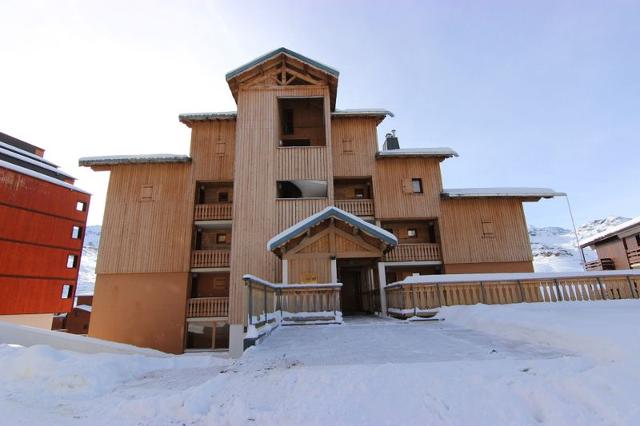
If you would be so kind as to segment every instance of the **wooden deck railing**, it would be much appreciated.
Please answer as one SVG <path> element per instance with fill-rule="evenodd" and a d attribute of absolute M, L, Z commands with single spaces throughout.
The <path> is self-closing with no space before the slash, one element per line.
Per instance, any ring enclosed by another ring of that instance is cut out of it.
<path fill-rule="evenodd" d="M 194 220 L 232 220 L 232 203 L 212 203 L 210 204 L 196 204 L 194 216 Z"/>
<path fill-rule="evenodd" d="M 585 270 L 590 271 L 615 270 L 615 265 L 613 260 L 609 258 L 604 258 L 593 261 L 585 263 Z"/>
<path fill-rule="evenodd" d="M 487 278 L 491 273 L 483 277 L 483 281 L 474 280 L 471 273 L 467 279 L 462 275 L 452 276 L 443 275 L 442 283 L 432 279 L 428 282 L 415 281 L 420 277 L 411 277 L 408 282 L 394 283 L 386 287 L 387 311 L 390 315 L 404 317 L 419 315 L 429 316 L 435 313 L 434 309 L 443 306 L 479 304 L 503 304 L 518 303 L 607 300 L 640 298 L 640 272 L 622 271 L 624 274 L 614 274 L 615 270 L 608 273 L 590 273 L 575 277 L 557 274 L 540 274 L 543 278 L 533 278 L 534 274 L 507 274 L 515 277 L 511 279 L 500 278 L 493 281 Z M 498 276 L 506 274 L 494 274 Z"/>
<path fill-rule="evenodd" d="M 227 267 L 230 265 L 230 250 L 194 250 L 192 253 L 192 268 L 204 268 Z"/>
<path fill-rule="evenodd" d="M 384 260 L 387 261 L 440 261 L 441 257 L 439 244 L 435 243 L 415 243 L 413 244 L 399 244 L 385 255 Z"/>
<path fill-rule="evenodd" d="M 639 264 L 640 264 L 640 248 L 638 249 L 632 249 L 627 251 L 627 255 L 628 259 L 630 265 Z"/>
<path fill-rule="evenodd" d="M 187 318 L 218 317 L 228 317 L 228 297 L 202 297 L 200 298 L 191 298 L 188 300 L 187 313 Z"/>
<path fill-rule="evenodd" d="M 335 206 L 352 214 L 359 216 L 374 216 L 374 204 L 373 199 L 351 199 L 347 200 L 335 200 Z"/>
<path fill-rule="evenodd" d="M 339 283 L 325 284 L 275 284 L 251 275 L 245 275 L 243 278 L 247 288 L 248 324 L 259 328 L 269 322 L 282 320 L 287 321 L 312 321 L 341 322 L 340 299 L 340 290 L 343 285 Z"/>

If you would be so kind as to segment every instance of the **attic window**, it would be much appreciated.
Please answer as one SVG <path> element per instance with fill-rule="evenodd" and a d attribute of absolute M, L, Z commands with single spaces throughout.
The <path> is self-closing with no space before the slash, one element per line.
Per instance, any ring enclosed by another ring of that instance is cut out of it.
<path fill-rule="evenodd" d="M 350 139 L 343 139 L 342 142 L 342 152 L 345 153 L 353 153 L 353 147 L 352 140 Z"/>
<path fill-rule="evenodd" d="M 224 155 L 225 153 L 226 143 L 222 141 L 219 140 L 216 144 L 216 154 L 219 155 Z"/>
<path fill-rule="evenodd" d="M 494 225 L 495 224 L 491 221 L 487 220 L 482 220 L 482 233 L 483 233 L 482 237 L 485 238 L 495 238 Z"/>
<path fill-rule="evenodd" d="M 420 178 L 413 178 L 412 181 L 412 192 L 415 193 L 422 193 L 423 191 L 422 183 L 422 179 Z"/>

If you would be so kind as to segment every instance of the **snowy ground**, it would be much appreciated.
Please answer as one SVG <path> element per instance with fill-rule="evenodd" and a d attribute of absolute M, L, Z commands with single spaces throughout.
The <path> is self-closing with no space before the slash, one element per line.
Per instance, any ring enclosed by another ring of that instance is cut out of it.
<path fill-rule="evenodd" d="M 640 318 L 640 300 L 458 307 L 444 308 L 439 315 L 445 321 L 407 322 L 369 318 L 348 319 L 344 325 L 281 327 L 237 362 L 205 356 L 146 358 L 139 355 L 84 355 L 37 346 L 30 348 L 0 346 L 0 424 L 293 424 L 430 424 L 435 425 L 530 424 L 579 425 L 602 424 L 637 424 L 640 413 L 636 392 L 640 385 L 639 341 L 636 328 Z"/>

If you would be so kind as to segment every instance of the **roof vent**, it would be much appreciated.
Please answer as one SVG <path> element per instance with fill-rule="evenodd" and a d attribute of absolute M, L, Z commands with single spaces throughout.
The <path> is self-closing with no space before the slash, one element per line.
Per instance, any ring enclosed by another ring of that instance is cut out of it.
<path fill-rule="evenodd" d="M 383 145 L 383 149 L 384 151 L 391 150 L 395 150 L 400 148 L 398 139 L 396 136 L 396 131 L 395 129 L 385 135 L 385 141 Z"/>

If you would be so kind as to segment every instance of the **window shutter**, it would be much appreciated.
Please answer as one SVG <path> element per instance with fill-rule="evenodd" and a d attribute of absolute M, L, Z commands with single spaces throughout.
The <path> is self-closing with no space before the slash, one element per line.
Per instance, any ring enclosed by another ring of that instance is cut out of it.
<path fill-rule="evenodd" d="M 412 180 L 410 179 L 403 179 L 402 182 L 402 189 L 403 193 L 411 193 L 413 192 L 412 185 Z"/>
<path fill-rule="evenodd" d="M 495 237 L 494 223 L 492 221 L 486 220 L 482 220 L 482 227 L 483 237 L 487 238 L 491 238 Z"/>

